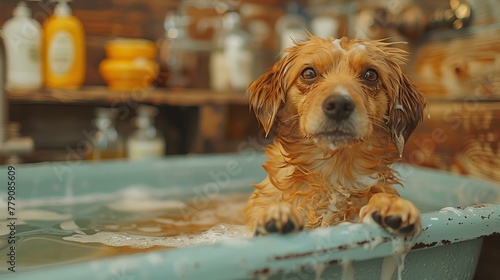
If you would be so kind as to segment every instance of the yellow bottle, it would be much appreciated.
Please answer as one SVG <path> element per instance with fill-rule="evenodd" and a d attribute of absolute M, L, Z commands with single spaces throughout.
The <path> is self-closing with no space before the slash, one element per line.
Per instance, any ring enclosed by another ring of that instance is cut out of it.
<path fill-rule="evenodd" d="M 72 11 L 68 4 L 68 0 L 60 0 L 54 11 L 54 14 L 47 19 L 43 26 L 44 32 L 44 67 L 45 83 L 46 87 L 51 88 L 74 89 L 79 87 L 83 84 L 85 79 L 86 63 L 85 35 L 83 26 L 80 20 L 76 17 L 72 15 Z"/>

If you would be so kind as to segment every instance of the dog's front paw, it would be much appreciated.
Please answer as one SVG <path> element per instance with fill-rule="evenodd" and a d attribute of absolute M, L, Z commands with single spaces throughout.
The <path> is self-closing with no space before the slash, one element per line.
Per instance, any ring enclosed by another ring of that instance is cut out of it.
<path fill-rule="evenodd" d="M 270 233 L 279 233 L 284 234 L 288 233 L 301 231 L 304 227 L 304 220 L 300 212 L 290 204 L 286 202 L 276 202 L 278 203 L 271 204 L 266 210 L 263 215 L 256 220 L 255 229 L 255 236 L 262 235 L 266 235 Z"/>
<path fill-rule="evenodd" d="M 369 202 L 360 211 L 360 220 L 364 222 L 368 222 L 372 220 L 389 232 L 396 235 L 403 235 L 409 237 L 419 236 L 421 229 L 421 218 L 419 210 L 414 205 L 412 202 L 391 194 L 379 193 L 374 195 L 373 195 Z"/>

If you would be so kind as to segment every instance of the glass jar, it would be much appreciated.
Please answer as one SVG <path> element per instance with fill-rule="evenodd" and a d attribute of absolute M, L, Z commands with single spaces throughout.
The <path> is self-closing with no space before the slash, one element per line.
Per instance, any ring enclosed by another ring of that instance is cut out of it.
<path fill-rule="evenodd" d="M 96 117 L 93 121 L 95 129 L 91 133 L 92 149 L 87 154 L 87 160 L 93 160 L 116 159 L 125 157 L 125 153 L 123 140 L 118 133 L 115 127 L 115 121 L 117 114 L 117 110 L 112 108 L 96 108 Z"/>
<path fill-rule="evenodd" d="M 210 61 L 210 82 L 213 89 L 219 91 L 226 91 L 231 90 L 244 91 L 252 80 L 253 64 L 254 57 L 252 47 L 252 42 L 250 34 L 242 28 L 239 13 L 231 11 L 223 15 L 222 23 L 222 27 L 215 35 L 213 43 L 213 48 Z"/>
<path fill-rule="evenodd" d="M 160 157 L 165 154 L 166 146 L 164 138 L 160 135 L 155 127 L 155 118 L 158 113 L 158 109 L 155 107 L 144 105 L 140 105 L 137 110 L 137 115 L 134 121 L 135 125 L 137 128 L 127 140 L 127 155 L 129 159 L 136 160 L 148 158 Z"/>

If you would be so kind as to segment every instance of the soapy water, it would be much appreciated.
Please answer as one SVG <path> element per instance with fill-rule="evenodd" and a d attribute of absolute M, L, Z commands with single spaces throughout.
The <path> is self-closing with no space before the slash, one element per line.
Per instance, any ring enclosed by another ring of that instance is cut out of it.
<path fill-rule="evenodd" d="M 160 193 L 156 190 L 142 187 L 129 187 L 104 199 L 96 195 L 95 200 L 85 196 L 81 202 L 77 200 L 68 205 L 64 200 L 59 204 L 54 199 L 47 203 L 40 201 L 21 201 L 17 204 L 23 207 L 17 210 L 17 262 L 21 268 L 26 269 L 42 266 L 80 261 L 127 253 L 134 253 L 162 249 L 191 247 L 252 237 L 251 233 L 244 223 L 242 211 L 248 199 L 249 193 L 233 193 L 221 194 L 208 200 L 200 201 Z M 6 238 L 0 238 L 0 254 L 4 255 L 9 245 Z M 0 237 L 8 236 L 7 227 L 1 223 Z M 0 216 L 0 220 L 7 218 Z"/>
<path fill-rule="evenodd" d="M 98 243 L 110 246 L 118 247 L 127 246 L 136 249 L 146 249 L 158 246 L 163 247 L 178 248 L 198 246 L 212 244 L 226 240 L 231 240 L 240 238 L 251 237 L 250 231 L 248 230 L 246 226 L 239 225 L 221 224 L 217 224 L 200 234 L 195 233 L 168 237 L 156 237 L 144 235 L 134 235 L 125 233 L 103 232 L 98 232 L 92 235 L 82 234 L 78 234 L 63 238 L 64 240 L 85 243 Z"/>
<path fill-rule="evenodd" d="M 19 238 L 18 251 L 18 263 L 23 270 L 35 267 L 82 261 L 110 256 L 164 249 L 183 248 L 225 242 L 241 243 L 243 239 L 253 236 L 244 223 L 242 212 L 250 194 L 237 192 L 222 194 L 203 200 L 188 197 L 174 196 L 169 192 L 162 193 L 155 189 L 136 186 L 132 186 L 110 195 L 92 195 L 75 198 L 70 202 L 62 200 L 38 200 L 22 201 L 18 204 L 24 207 L 18 210 L 17 234 Z M 395 274 L 401 279 L 406 254 L 411 246 L 406 246 L 402 240 L 394 240 L 394 255 L 385 259 L 382 269 L 381 279 L 390 279 Z M 353 262 L 347 259 L 342 262 L 342 279 L 354 279 Z M 362 246 L 367 250 L 372 250 L 383 242 L 382 237 Z M 0 254 L 5 254 L 8 244 L 0 239 Z M 324 267 L 322 267 L 316 277 L 320 280 Z M 0 237 L 9 233 L 0 231 Z M 361 227 L 358 223 L 350 227 Z M 8 227 L 1 225 L 0 230 Z"/>
<path fill-rule="evenodd" d="M 24 201 L 18 203 L 23 207 L 17 211 L 18 260 L 19 268 L 25 270 L 36 267 L 83 261 L 116 255 L 214 244 L 218 242 L 241 244 L 245 238 L 253 236 L 244 223 L 242 212 L 250 194 L 237 192 L 222 194 L 203 200 L 190 197 L 174 196 L 169 192 L 162 193 L 155 189 L 136 186 L 132 186 L 110 195 L 92 195 L 74 198 L 70 201 L 48 199 Z M 401 280 L 406 250 L 410 248 L 397 241 L 394 245 L 394 255 L 385 260 L 380 279 L 390 279 L 395 272 Z M 342 262 L 342 279 L 354 279 L 353 262 L 347 259 Z M 383 242 L 380 238 L 363 246 L 367 250 L 372 250 Z M 8 244 L 0 239 L 0 254 L 4 254 L 8 249 Z M 320 280 L 325 267 L 319 266 L 316 276 Z M 0 237 L 9 234 L 5 231 L 0 231 Z M 350 227 L 360 227 L 360 224 L 351 224 Z M 8 228 L 0 224 L 2 229 Z"/>

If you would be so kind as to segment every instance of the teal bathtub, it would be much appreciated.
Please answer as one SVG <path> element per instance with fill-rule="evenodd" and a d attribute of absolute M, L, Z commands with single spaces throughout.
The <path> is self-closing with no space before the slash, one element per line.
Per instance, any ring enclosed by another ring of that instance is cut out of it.
<path fill-rule="evenodd" d="M 21 230 L 24 221 L 17 219 L 15 272 L 9 271 L 9 230 L 3 229 L 0 250 L 1 269 L 0 278 L 17 279 L 227 279 L 396 279 L 472 279 L 478 260 L 483 238 L 500 232 L 500 191 L 500 187 L 491 183 L 405 165 L 397 165 L 406 186 L 399 192 L 414 202 L 422 211 L 423 233 L 411 245 L 409 254 L 401 254 L 401 241 L 372 225 L 360 224 L 348 224 L 284 236 L 224 239 L 208 245 L 110 256 L 84 260 L 67 256 L 68 262 L 62 264 L 28 265 L 20 263 L 21 257 L 28 260 L 30 254 L 51 256 L 54 252 L 49 248 L 22 248 L 24 239 L 33 238 L 33 234 L 45 234 L 43 227 L 37 228 L 35 224 Z M 172 157 L 144 162 L 109 162 L 93 164 L 75 162 L 38 164 L 17 166 L 15 172 L 15 212 L 42 203 L 52 204 L 62 220 L 85 216 L 90 210 L 83 201 L 92 197 L 109 202 L 126 187 L 136 185 L 159 191 L 165 196 L 192 200 L 210 200 L 226 193 L 250 193 L 252 189 L 249 184 L 259 182 L 265 175 L 260 165 L 265 161 L 262 155 L 249 152 L 240 154 Z M 0 169 L 1 218 L 8 229 L 8 188 L 7 166 Z M 62 239 L 75 235 L 74 228 L 63 228 L 53 232 Z M 92 224 L 92 216 L 81 220 Z M 86 249 L 82 247 L 82 255 Z"/>

